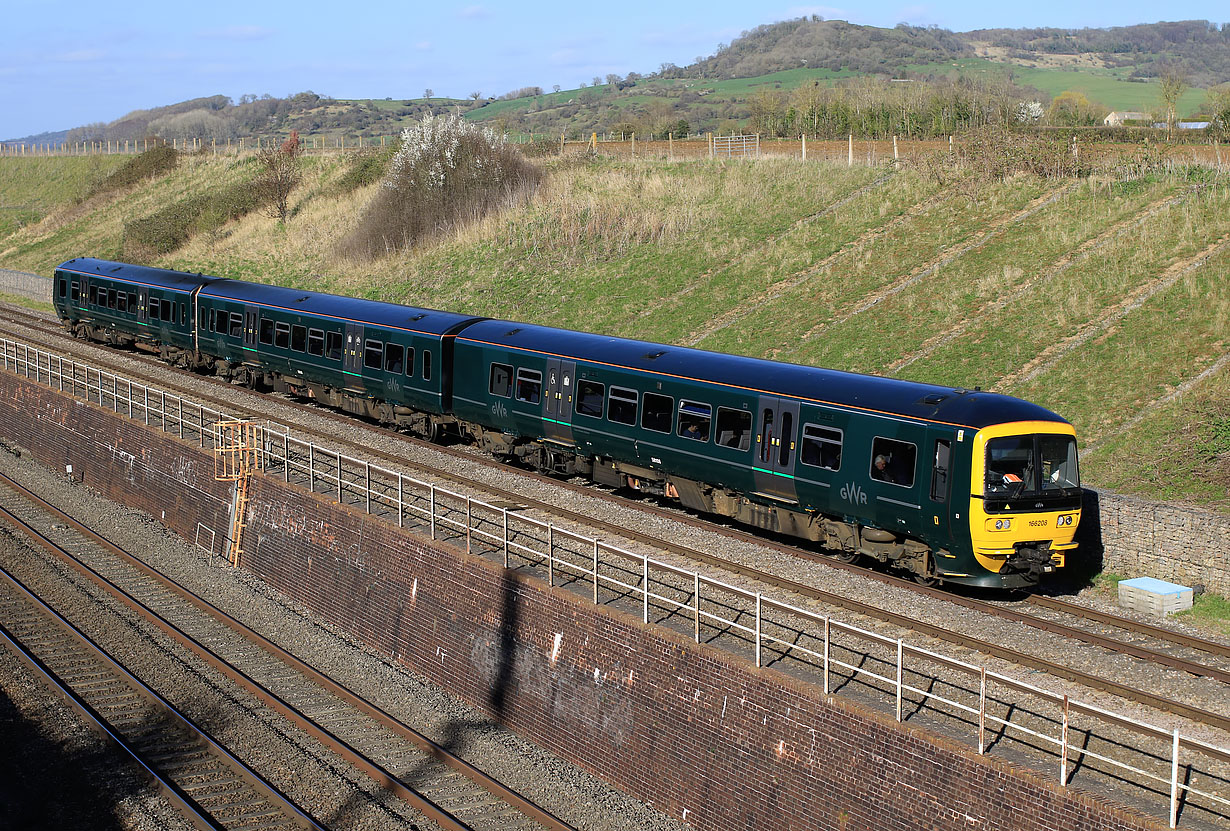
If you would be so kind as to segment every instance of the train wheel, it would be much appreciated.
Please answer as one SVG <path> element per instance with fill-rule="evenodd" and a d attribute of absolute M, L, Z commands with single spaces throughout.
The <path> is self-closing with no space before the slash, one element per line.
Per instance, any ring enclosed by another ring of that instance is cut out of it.
<path fill-rule="evenodd" d="M 912 577 L 914 581 L 920 585 L 927 587 L 934 587 L 939 585 L 940 580 L 935 573 L 934 560 L 929 553 L 924 556 L 924 570 L 921 572 L 916 571 L 912 572 Z"/>
<path fill-rule="evenodd" d="M 855 562 L 859 557 L 858 552 L 844 549 L 840 549 L 826 552 L 830 557 L 838 562 L 849 564 Z"/>

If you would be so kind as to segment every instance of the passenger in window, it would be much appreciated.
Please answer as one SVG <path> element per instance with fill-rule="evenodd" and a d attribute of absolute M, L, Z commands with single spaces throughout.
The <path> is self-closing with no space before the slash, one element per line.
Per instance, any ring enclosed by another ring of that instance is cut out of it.
<path fill-rule="evenodd" d="M 875 457 L 872 470 L 872 476 L 873 478 L 893 484 L 901 484 L 900 478 L 895 474 L 890 465 L 890 459 L 882 454 Z"/>
<path fill-rule="evenodd" d="M 688 422 L 681 433 L 684 437 L 696 440 L 702 440 L 702 434 L 696 422 Z"/>

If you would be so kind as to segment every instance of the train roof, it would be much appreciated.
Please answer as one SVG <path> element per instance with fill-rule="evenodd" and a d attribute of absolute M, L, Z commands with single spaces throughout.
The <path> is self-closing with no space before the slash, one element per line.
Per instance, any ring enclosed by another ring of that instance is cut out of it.
<path fill-rule="evenodd" d="M 172 270 L 83 257 L 70 260 L 61 264 L 56 270 L 120 280 L 137 284 L 186 292 L 190 292 L 200 286 L 206 285 L 219 279 L 215 277 Z"/>
<path fill-rule="evenodd" d="M 544 354 L 585 362 L 621 367 L 751 391 L 765 395 L 780 395 L 866 411 L 978 429 L 994 424 L 1019 421 L 1067 422 L 1051 411 L 1026 401 L 1000 394 L 820 368 L 528 324 L 490 319 L 467 326 L 457 339 Z"/>
<path fill-rule="evenodd" d="M 228 279 L 218 279 L 201 292 L 201 297 L 211 297 L 249 304 L 256 304 L 292 312 L 356 323 L 399 329 L 438 336 L 449 334 L 465 324 L 484 318 L 380 301 L 366 300 L 324 293 Z"/>

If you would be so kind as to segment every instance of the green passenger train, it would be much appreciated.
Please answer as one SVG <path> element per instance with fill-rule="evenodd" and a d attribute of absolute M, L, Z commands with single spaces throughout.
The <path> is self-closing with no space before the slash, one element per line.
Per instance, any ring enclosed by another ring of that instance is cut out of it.
<path fill-rule="evenodd" d="M 814 542 L 839 559 L 871 558 L 930 582 L 1013 589 L 1034 588 L 1046 573 L 1065 567 L 1074 553 L 1082 503 L 1073 425 L 1040 406 L 1005 395 L 877 377 L 81 257 L 55 270 L 54 304 L 68 330 L 80 337 L 143 349 L 185 368 L 213 373 L 237 383 L 293 393 L 432 438 L 455 435 L 495 455 L 549 472 L 656 495 L 689 508 Z"/>

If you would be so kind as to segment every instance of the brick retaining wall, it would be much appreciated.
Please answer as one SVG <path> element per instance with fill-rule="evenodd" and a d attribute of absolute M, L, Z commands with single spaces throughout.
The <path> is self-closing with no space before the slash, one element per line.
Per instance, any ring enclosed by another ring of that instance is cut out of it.
<path fill-rule="evenodd" d="M 1074 789 L 1060 789 L 1049 780 L 842 700 L 772 670 L 758 670 L 726 654 L 526 578 L 274 479 L 258 476 L 253 481 L 245 566 L 283 591 L 521 734 L 693 826 L 718 831 L 757 829 L 966 829 L 973 825 L 1017 829 L 1148 829 L 1162 826 Z M 137 423 L 0 372 L 0 432 L 56 469 L 70 461 L 92 487 L 150 513 L 191 539 L 199 522 L 225 529 L 230 487 L 212 480 L 212 455 L 173 437 L 147 432 Z"/>

